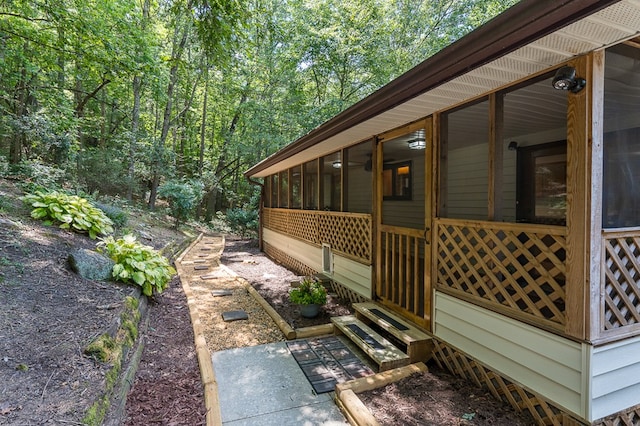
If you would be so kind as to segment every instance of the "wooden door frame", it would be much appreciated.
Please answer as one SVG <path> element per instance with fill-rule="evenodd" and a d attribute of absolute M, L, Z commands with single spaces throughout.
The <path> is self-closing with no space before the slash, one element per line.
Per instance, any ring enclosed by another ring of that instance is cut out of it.
<path fill-rule="evenodd" d="M 382 268 L 383 258 L 381 233 L 383 228 L 382 219 L 383 202 L 384 202 L 382 181 L 383 173 L 383 144 L 396 138 L 418 130 L 424 130 L 427 144 L 423 157 L 424 165 L 424 215 L 422 227 L 424 242 L 423 282 L 424 288 L 424 318 L 416 322 L 416 316 L 410 318 L 403 309 L 393 304 L 384 304 L 390 308 L 426 329 L 431 331 L 431 323 L 433 295 L 432 278 L 432 226 L 434 207 L 435 174 L 434 151 L 435 147 L 432 116 L 425 118 L 378 136 L 375 143 L 374 167 L 374 218 L 375 230 L 374 234 L 375 248 L 374 258 L 375 262 L 374 285 L 372 290 L 374 299 L 379 297 L 382 292 L 382 280 L 383 272 Z"/>

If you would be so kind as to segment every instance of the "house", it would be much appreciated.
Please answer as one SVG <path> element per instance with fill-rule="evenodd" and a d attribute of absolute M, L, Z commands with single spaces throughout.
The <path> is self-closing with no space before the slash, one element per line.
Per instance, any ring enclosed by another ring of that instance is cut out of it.
<path fill-rule="evenodd" d="M 325 272 L 351 300 L 375 300 L 434 337 L 434 359 L 453 372 L 488 388 L 491 393 L 532 414 L 539 424 L 640 424 L 640 0 L 524 0 L 247 171 L 246 177 L 264 184 L 261 228 L 263 249 L 267 254 L 302 273 Z"/>

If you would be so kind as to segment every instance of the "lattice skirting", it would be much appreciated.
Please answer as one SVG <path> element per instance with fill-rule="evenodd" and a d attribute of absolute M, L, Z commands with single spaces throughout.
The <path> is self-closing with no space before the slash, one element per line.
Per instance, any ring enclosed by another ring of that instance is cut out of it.
<path fill-rule="evenodd" d="M 265 242 L 263 245 L 263 250 L 270 258 L 296 273 L 300 275 L 313 275 L 318 272 L 279 249 Z M 340 298 L 347 300 L 353 303 L 365 302 L 367 299 L 343 285 L 335 281 L 332 281 L 333 290 L 337 293 Z"/>
<path fill-rule="evenodd" d="M 358 303 L 370 300 L 366 298 L 357 293 L 343 285 L 333 280 L 333 288 L 336 294 L 337 293 L 339 297 L 345 300 L 349 300 L 352 303 Z"/>
<path fill-rule="evenodd" d="M 640 424 L 640 404 L 627 410 L 605 418 L 595 423 L 596 425 L 601 426 L 634 426 Z"/>
<path fill-rule="evenodd" d="M 445 343 L 434 339 L 435 345 L 433 353 L 433 358 L 440 367 L 473 382 L 477 385 L 490 391 L 493 396 L 511 404 L 515 410 L 529 412 L 535 420 L 537 425 L 544 425 L 571 426 L 584 424 L 563 412 L 537 395 L 511 382 L 473 359 L 449 346 Z"/>
<path fill-rule="evenodd" d="M 571 426 L 590 425 L 582 421 L 578 420 L 547 401 L 541 397 L 501 376 L 467 355 L 434 338 L 433 358 L 439 367 L 465 379 L 472 381 L 477 385 L 490 391 L 493 396 L 508 403 L 517 410 L 529 412 L 535 420 L 537 425 Z M 640 425 L 640 405 L 639 405 L 591 423 L 590 426 L 635 426 Z"/>

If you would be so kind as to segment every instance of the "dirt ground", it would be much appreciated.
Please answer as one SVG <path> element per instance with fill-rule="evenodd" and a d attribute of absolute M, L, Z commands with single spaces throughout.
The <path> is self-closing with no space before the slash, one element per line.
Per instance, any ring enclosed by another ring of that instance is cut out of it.
<path fill-rule="evenodd" d="M 131 287 L 110 282 L 98 282 L 82 279 L 67 268 L 67 255 L 74 248 L 95 248 L 95 240 L 53 227 L 45 227 L 29 218 L 28 211 L 21 206 L 15 186 L 0 179 L 0 425 L 80 425 L 88 408 L 103 388 L 108 367 L 84 355 L 83 348 L 116 320 L 125 297 L 131 293 Z M 205 411 L 188 305 L 180 281 L 174 278 L 166 291 L 149 301 L 149 327 L 141 336 L 145 344 L 138 371 L 129 394 L 123 421 L 125 425 L 202 425 L 205 421 Z M 428 424 L 518 425 L 524 424 L 509 407 L 483 399 L 486 392 L 443 373 L 437 377 L 444 391 L 440 393 L 424 393 L 431 379 L 390 385 L 369 397 L 367 405 L 385 425 Z M 349 304 L 333 295 L 317 320 L 302 320 L 295 305 L 289 304 L 287 298 L 290 281 L 301 278 L 260 254 L 254 241 L 228 238 L 221 259 L 222 263 L 252 284 L 294 328 L 329 322 L 329 316 L 351 313 Z M 284 336 L 235 277 L 230 277 L 223 285 L 235 292 L 229 303 L 244 308 L 255 320 L 249 331 L 245 322 L 219 323 L 219 312 L 227 308 L 221 300 L 210 300 L 210 288 L 194 285 L 202 280 L 191 280 L 192 292 L 199 298 L 201 322 L 204 326 L 208 346 L 211 351 L 283 340 Z M 187 237 L 159 221 L 146 222 L 132 217 L 130 227 L 146 237 L 144 243 L 159 248 Z M 412 423 L 400 413 L 443 413 L 452 407 L 465 408 L 445 420 L 422 420 Z M 473 413 L 473 419 L 465 420 L 460 416 Z M 474 402 L 489 408 L 481 410 Z"/>

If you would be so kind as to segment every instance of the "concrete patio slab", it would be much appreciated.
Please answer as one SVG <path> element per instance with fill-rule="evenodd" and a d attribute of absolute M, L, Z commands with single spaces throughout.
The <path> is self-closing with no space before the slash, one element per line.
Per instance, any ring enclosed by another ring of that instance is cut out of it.
<path fill-rule="evenodd" d="M 212 353 L 212 359 L 218 390 L 223 425 L 276 425 L 280 426 L 295 425 L 323 425 L 328 426 L 349 425 L 333 401 L 333 393 L 315 394 L 309 382 L 291 354 L 284 341 L 271 344 L 244 348 L 238 348 Z"/>

